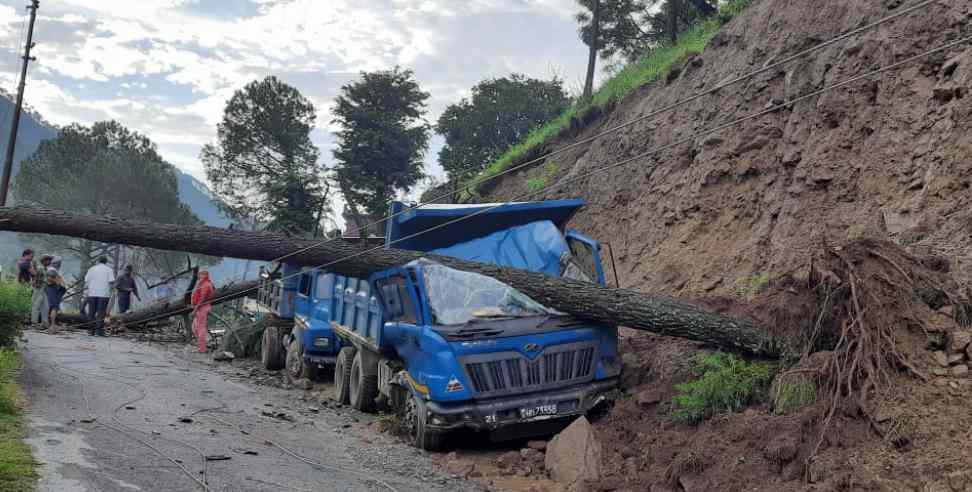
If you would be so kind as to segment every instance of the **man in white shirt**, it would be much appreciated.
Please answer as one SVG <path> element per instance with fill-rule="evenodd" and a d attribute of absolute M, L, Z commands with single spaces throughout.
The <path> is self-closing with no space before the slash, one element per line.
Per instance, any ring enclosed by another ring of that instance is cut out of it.
<path fill-rule="evenodd" d="M 96 265 L 92 266 L 85 275 L 85 283 L 87 295 L 86 302 L 86 311 L 90 322 L 93 315 L 94 326 L 89 329 L 89 334 L 96 336 L 104 336 L 104 320 L 106 316 L 112 285 L 115 279 L 113 270 L 107 266 L 108 257 L 101 257 Z"/>

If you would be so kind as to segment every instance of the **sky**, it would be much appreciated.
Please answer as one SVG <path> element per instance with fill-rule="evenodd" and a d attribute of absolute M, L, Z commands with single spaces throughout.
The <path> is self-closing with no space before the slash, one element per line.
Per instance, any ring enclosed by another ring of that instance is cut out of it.
<path fill-rule="evenodd" d="M 204 172 L 198 156 L 201 145 L 214 140 L 225 102 L 246 83 L 272 74 L 301 90 L 316 106 L 319 116 L 312 138 L 320 148 L 324 165 L 331 165 L 334 142 L 331 107 L 342 86 L 356 79 L 361 71 L 389 69 L 397 65 L 413 70 L 422 89 L 431 93 L 427 120 L 432 124 L 446 106 L 459 100 L 479 81 L 516 72 L 539 78 L 560 77 L 570 91 L 580 91 L 586 66 L 586 47 L 579 41 L 573 16 L 578 10 L 576 0 L 136 0 L 41 0 L 34 36 L 36 62 L 31 63 L 25 100 L 50 122 L 59 125 L 114 119 L 154 140 L 166 160 L 205 182 Z M 26 0 L 0 0 L 0 86 L 14 93 L 22 48 Z M 443 140 L 435 137 L 426 156 L 426 173 L 442 175 L 435 158 Z"/>

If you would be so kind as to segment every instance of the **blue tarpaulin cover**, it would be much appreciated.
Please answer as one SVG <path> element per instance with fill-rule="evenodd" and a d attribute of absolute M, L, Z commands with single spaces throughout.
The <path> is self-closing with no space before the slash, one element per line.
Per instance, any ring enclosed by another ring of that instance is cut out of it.
<path fill-rule="evenodd" d="M 456 258 L 543 273 L 556 277 L 560 277 L 560 258 L 569 251 L 566 242 L 555 224 L 548 220 L 542 220 L 496 232 L 483 237 L 432 251 L 434 253 Z"/>

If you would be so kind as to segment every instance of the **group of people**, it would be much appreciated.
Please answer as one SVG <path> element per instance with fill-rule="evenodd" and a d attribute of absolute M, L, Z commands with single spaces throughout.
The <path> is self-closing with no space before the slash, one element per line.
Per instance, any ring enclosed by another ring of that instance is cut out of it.
<path fill-rule="evenodd" d="M 58 329 L 57 319 L 61 304 L 68 289 L 61 271 L 62 261 L 61 257 L 52 255 L 41 255 L 39 267 L 35 261 L 35 254 L 33 250 L 25 249 L 17 263 L 18 281 L 32 288 L 30 323 L 37 325 L 42 329 Z M 111 292 L 115 290 L 120 314 L 130 310 L 132 296 L 140 300 L 138 289 L 131 265 L 126 266 L 123 274 L 116 279 L 113 270 L 107 266 L 107 257 L 101 257 L 96 264 L 86 272 L 84 283 L 86 292 L 81 312 L 92 323 L 88 333 L 104 337 L 104 322 L 107 314 Z"/>
<path fill-rule="evenodd" d="M 123 273 L 116 278 L 113 269 L 107 265 L 108 257 L 100 257 L 96 264 L 87 270 L 84 280 L 85 296 L 81 311 L 89 323 L 89 334 L 96 336 L 105 336 L 104 328 L 113 291 L 117 302 L 119 314 L 127 313 L 131 308 L 133 296 L 141 301 L 132 265 L 126 265 Z M 17 263 L 18 281 L 32 287 L 32 304 L 29 322 L 45 329 L 49 328 L 53 331 L 57 329 L 57 318 L 67 287 L 60 271 L 62 260 L 59 256 L 41 255 L 39 267 L 35 262 L 33 249 L 26 249 Z M 199 352 L 205 353 L 208 333 L 207 322 L 215 289 L 207 271 L 199 272 L 190 300 L 193 308 L 193 331 L 197 339 Z M 171 291 L 164 284 L 166 295 Z"/>

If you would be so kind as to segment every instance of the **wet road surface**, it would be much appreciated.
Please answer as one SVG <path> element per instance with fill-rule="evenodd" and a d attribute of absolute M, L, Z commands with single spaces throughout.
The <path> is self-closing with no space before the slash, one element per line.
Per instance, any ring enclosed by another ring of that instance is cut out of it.
<path fill-rule="evenodd" d="M 427 454 L 348 422 L 347 408 L 335 410 L 299 400 L 298 392 L 234 382 L 175 352 L 121 338 L 97 338 L 75 333 L 55 335 L 30 332 L 23 351 L 25 365 L 21 380 L 28 400 L 28 440 L 40 464 L 40 491 L 403 491 L 480 490 L 476 485 L 449 478 L 435 470 Z"/>

